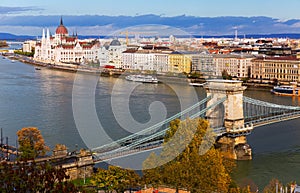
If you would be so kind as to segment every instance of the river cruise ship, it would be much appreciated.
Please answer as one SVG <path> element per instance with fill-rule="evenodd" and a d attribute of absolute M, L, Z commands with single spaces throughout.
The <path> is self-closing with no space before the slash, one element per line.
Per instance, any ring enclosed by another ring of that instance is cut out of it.
<path fill-rule="evenodd" d="M 126 80 L 131 81 L 137 82 L 148 83 L 154 83 L 154 84 L 158 83 L 158 79 L 156 77 L 149 75 L 128 75 L 127 77 L 126 75 Z"/>
<path fill-rule="evenodd" d="M 284 96 L 300 96 L 300 87 L 298 87 L 294 85 L 283 85 L 279 86 L 274 86 L 274 88 L 270 91 L 274 94 Z"/>

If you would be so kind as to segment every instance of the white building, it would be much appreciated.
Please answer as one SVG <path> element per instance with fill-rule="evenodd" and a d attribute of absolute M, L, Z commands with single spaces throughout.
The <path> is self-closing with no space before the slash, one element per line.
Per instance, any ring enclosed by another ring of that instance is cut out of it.
<path fill-rule="evenodd" d="M 32 40 L 28 40 L 24 42 L 22 48 L 23 52 L 32 52 L 36 45 L 36 41 Z"/>
<path fill-rule="evenodd" d="M 125 45 L 126 44 L 122 45 L 119 40 L 115 39 L 111 41 L 111 43 L 107 46 L 102 46 L 99 50 L 99 52 L 98 57 L 100 62 L 100 66 L 111 65 L 116 67 L 117 68 L 122 68 L 122 53 L 126 50 L 127 46 Z"/>
<path fill-rule="evenodd" d="M 127 49 L 127 50 L 123 52 L 122 59 L 122 68 L 124 69 L 145 70 L 161 72 L 168 72 L 168 62 L 169 58 L 168 55 L 173 51 L 166 47 L 159 47 L 152 45 L 146 45 L 148 46 L 140 47 L 137 49 Z"/>
<path fill-rule="evenodd" d="M 43 29 L 42 37 L 41 41 L 36 44 L 34 58 L 41 61 L 50 63 L 55 62 L 56 64 L 67 63 L 74 63 L 78 64 L 89 63 L 99 63 L 98 55 L 100 44 L 97 40 L 79 40 L 77 36 L 69 36 L 67 28 L 63 25 L 63 21 L 61 17 L 60 25 L 57 28 L 54 36 L 51 36 L 48 28 L 45 36 L 45 30 Z"/>

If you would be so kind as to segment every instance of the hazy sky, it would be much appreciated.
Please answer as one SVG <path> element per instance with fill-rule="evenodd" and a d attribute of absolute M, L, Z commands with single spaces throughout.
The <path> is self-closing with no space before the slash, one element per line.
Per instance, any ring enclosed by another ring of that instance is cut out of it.
<path fill-rule="evenodd" d="M 217 16 L 267 16 L 275 18 L 284 19 L 300 19 L 300 11 L 299 13 L 300 4 L 299 0 L 228 0 L 49 0 L 1 0 L 0 5 L 0 14 L 11 15 L 11 14 L 26 15 L 114 15 L 131 15 L 129 16 L 148 14 L 153 14 L 169 16 L 183 15 L 184 14 L 194 16 L 214 17 Z"/>

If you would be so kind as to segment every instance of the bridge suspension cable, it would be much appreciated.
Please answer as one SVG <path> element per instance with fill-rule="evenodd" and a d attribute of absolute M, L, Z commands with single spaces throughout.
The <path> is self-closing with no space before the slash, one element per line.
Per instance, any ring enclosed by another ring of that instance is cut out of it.
<path fill-rule="evenodd" d="M 136 133 L 134 133 L 128 136 L 115 141 L 96 148 L 94 148 L 91 150 L 95 152 L 99 152 L 102 150 L 106 150 L 112 148 L 112 149 L 118 147 L 122 146 L 122 142 L 123 143 L 129 142 L 132 143 L 134 139 L 138 140 L 136 139 L 142 138 L 140 137 L 148 134 L 148 135 L 152 134 L 164 125 L 167 124 L 169 124 L 169 122 L 182 116 L 187 114 L 198 107 L 202 106 L 200 105 L 205 105 L 207 101 L 209 101 L 212 97 L 211 95 L 209 96 L 195 104 L 188 108 L 156 124 L 150 127 L 140 131 Z"/>
<path fill-rule="evenodd" d="M 292 106 L 288 106 L 275 104 L 250 98 L 248 97 L 244 97 L 243 100 L 244 114 L 245 122 L 248 123 L 254 123 L 255 126 L 260 126 L 277 122 L 284 117 L 284 120 L 288 120 L 291 119 L 296 118 L 299 116 L 300 112 L 300 107 Z"/>
<path fill-rule="evenodd" d="M 167 124 L 171 121 L 180 117 L 183 118 L 185 114 L 187 118 L 188 114 L 190 118 L 203 117 L 205 116 L 208 110 L 213 109 L 217 107 L 225 101 L 228 97 L 224 97 L 217 101 L 213 104 L 207 107 L 206 104 L 214 96 L 210 95 L 201 101 L 183 111 L 176 114 L 167 119 L 141 131 L 100 147 L 92 149 L 96 154 L 97 157 L 102 160 L 109 159 L 115 156 L 122 156 L 141 150 L 146 150 L 150 148 L 155 148 L 160 147 L 163 142 L 163 138 L 166 132 L 169 128 L 169 126 L 163 129 L 160 128 Z M 243 97 L 243 105 L 244 111 L 245 125 L 250 125 L 257 127 L 281 121 L 288 120 L 300 117 L 300 107 L 280 105 L 258 100 L 247 97 Z M 227 132 L 224 126 L 217 128 L 213 128 L 214 133 L 215 131 L 216 136 L 220 136 L 226 134 Z M 196 108 L 201 106 L 202 104 L 205 108 L 200 108 L 200 111 L 192 113 Z"/>
<path fill-rule="evenodd" d="M 165 135 L 165 133 L 169 128 L 169 127 L 165 129 L 151 135 L 146 137 L 144 137 L 134 142 L 124 146 L 118 148 L 105 153 L 102 155 L 100 156 L 106 156 L 110 154 L 117 153 L 121 151 L 125 151 L 137 148 L 141 145 L 145 144 L 148 142 L 150 142 L 156 139 L 159 140 Z M 208 110 L 214 108 L 218 105 L 222 103 L 226 100 L 226 97 L 223 97 L 223 98 L 219 100 L 215 103 L 190 116 L 192 118 L 201 117 L 199 116 L 204 116 Z M 221 131 L 218 128 L 217 132 Z"/>

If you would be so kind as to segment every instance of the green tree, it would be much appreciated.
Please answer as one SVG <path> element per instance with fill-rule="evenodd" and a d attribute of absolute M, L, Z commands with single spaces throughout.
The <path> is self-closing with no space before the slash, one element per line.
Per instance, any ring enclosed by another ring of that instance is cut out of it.
<path fill-rule="evenodd" d="M 23 128 L 17 132 L 18 138 L 18 142 L 20 147 L 19 149 L 21 152 L 21 160 L 27 160 L 34 159 L 38 156 L 46 155 L 45 154 L 48 150 L 49 152 L 49 147 L 45 145 L 44 139 L 42 135 L 41 134 L 40 130 L 34 127 L 29 127 L 27 128 Z"/>
<path fill-rule="evenodd" d="M 228 71 L 224 69 L 222 72 L 222 77 L 223 79 L 232 80 L 232 76 L 227 72 Z"/>
<path fill-rule="evenodd" d="M 199 192 L 203 193 L 210 192 L 229 192 L 229 187 L 232 181 L 230 175 L 230 173 L 235 165 L 233 161 L 226 160 L 221 152 L 214 148 L 215 137 L 209 125 L 208 121 L 200 118 L 195 119 L 188 119 L 184 121 L 175 120 L 170 123 L 170 128 L 166 133 L 162 152 L 159 156 L 151 155 L 143 164 L 144 168 L 148 168 L 144 173 L 146 181 L 149 184 L 167 185 L 177 189 L 181 188 L 185 188 L 193 192 Z M 180 152 L 176 158 L 161 166 L 159 166 L 167 156 L 168 158 L 172 152 L 175 152 L 183 146 L 184 147 L 182 152 Z M 152 168 L 156 163 L 158 167 Z M 151 178 L 156 180 L 151 182 Z"/>
<path fill-rule="evenodd" d="M 24 52 L 21 50 L 15 50 L 14 53 L 16 54 L 23 55 L 29 57 L 33 57 L 34 55 L 34 50 L 31 51 L 33 52 Z"/>
<path fill-rule="evenodd" d="M 93 175 L 91 179 L 91 183 L 98 188 L 103 190 L 108 193 L 115 191 L 118 192 L 123 192 L 127 189 L 138 186 L 139 179 L 140 177 L 133 170 L 123 169 L 119 167 L 115 166 L 109 166 L 107 170 L 99 168 L 96 174 Z"/>

